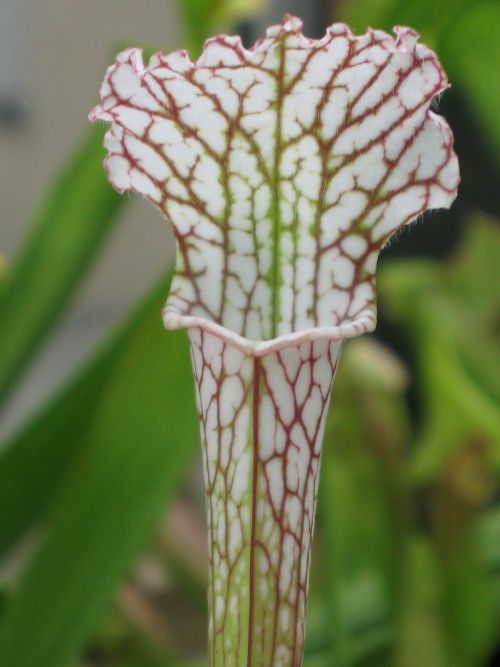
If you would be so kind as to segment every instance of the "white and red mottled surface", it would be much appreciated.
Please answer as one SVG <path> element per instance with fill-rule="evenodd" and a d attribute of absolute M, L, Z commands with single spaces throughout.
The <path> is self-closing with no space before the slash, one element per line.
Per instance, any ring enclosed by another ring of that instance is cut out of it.
<path fill-rule="evenodd" d="M 211 613 L 209 636 L 211 653 L 209 665 L 254 665 L 287 667 L 300 664 L 303 648 L 308 581 L 323 432 L 333 378 L 342 343 L 324 339 L 293 345 L 260 357 L 250 356 L 212 333 L 194 327 L 190 333 L 197 399 L 203 443 L 211 562 L 209 597 Z"/>
<path fill-rule="evenodd" d="M 102 101 L 90 118 L 108 121 L 106 170 L 116 190 L 136 190 L 158 206 L 174 226 L 177 248 L 176 271 L 163 317 L 167 328 L 189 327 L 205 458 L 211 555 L 210 609 L 210 666 L 297 667 L 302 661 L 307 583 L 323 425 L 342 339 L 372 330 L 376 320 L 375 273 L 379 252 L 392 233 L 428 209 L 451 206 L 460 180 L 451 131 L 445 121 L 430 110 L 431 100 L 449 85 L 435 54 L 409 28 L 395 28 L 396 39 L 376 29 L 356 38 L 344 24 L 334 24 L 320 41 L 303 37 L 300 20 L 287 16 L 283 24 L 269 29 L 266 38 L 247 51 L 238 37 L 220 36 L 207 41 L 201 57 L 193 64 L 184 51 L 154 55 L 146 67 L 139 49 L 125 50 L 108 70 L 101 91 Z"/>
<path fill-rule="evenodd" d="M 218 37 L 208 41 L 198 62 L 192 63 L 185 52 L 153 56 L 147 68 L 138 49 L 124 51 L 109 69 L 101 90 L 102 102 L 92 116 L 113 123 L 105 141 L 110 154 L 105 162 L 111 182 L 119 190 L 134 189 L 159 206 L 174 226 L 178 253 L 177 273 L 164 316 L 169 326 L 190 324 L 186 317 L 203 317 L 230 330 L 233 334 L 254 341 L 257 349 L 274 337 L 321 327 L 344 326 L 343 336 L 374 328 L 374 275 L 378 253 L 389 235 L 427 209 L 449 206 L 457 193 L 458 168 L 448 124 L 428 109 L 431 101 L 448 83 L 434 53 L 417 42 L 417 35 L 408 28 L 396 28 L 397 40 L 378 30 L 356 38 L 343 24 L 334 24 L 321 41 L 304 38 L 299 20 L 290 17 L 284 25 L 275 27 L 251 50 L 244 50 L 239 37 Z"/>

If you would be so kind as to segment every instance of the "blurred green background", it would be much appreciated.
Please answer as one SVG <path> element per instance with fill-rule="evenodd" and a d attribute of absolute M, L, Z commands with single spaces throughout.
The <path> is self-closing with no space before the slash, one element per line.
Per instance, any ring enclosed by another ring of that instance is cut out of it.
<path fill-rule="evenodd" d="M 500 633 L 500 44 L 500 3 L 496 0 L 347 0 L 333 2 L 242 0 L 155 0 L 140 4 L 122 0 L 15 3 L 6 0 L 0 11 L 0 143 L 2 167 L 0 265 L 0 667 L 200 667 L 205 664 L 206 547 L 198 436 L 186 336 L 163 331 L 160 318 L 172 264 L 172 240 L 168 226 L 137 199 L 116 196 L 102 171 L 102 127 L 87 128 L 86 118 L 106 66 L 123 44 L 170 50 L 187 45 L 195 58 L 204 39 L 217 31 L 240 32 L 249 43 L 287 11 L 303 16 L 308 34 L 318 37 L 330 21 L 347 21 L 358 34 L 370 26 L 390 30 L 394 24 L 411 25 L 437 52 L 453 85 L 436 105 L 453 127 L 463 178 L 458 200 L 450 212 L 434 212 L 399 235 L 383 253 L 379 273 L 379 323 L 376 335 L 349 342 L 340 365 L 326 434 L 310 600 L 305 667 L 487 667 L 499 659 Z"/>

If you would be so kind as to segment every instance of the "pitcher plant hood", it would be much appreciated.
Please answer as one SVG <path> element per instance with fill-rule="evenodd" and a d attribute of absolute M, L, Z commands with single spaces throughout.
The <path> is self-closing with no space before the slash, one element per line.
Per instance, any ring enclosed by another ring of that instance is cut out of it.
<path fill-rule="evenodd" d="M 395 27 L 396 39 L 377 29 L 355 37 L 346 25 L 334 23 L 320 41 L 303 37 L 301 20 L 286 16 L 283 25 L 275 26 L 250 51 L 244 48 L 239 37 L 219 36 L 208 40 L 199 59 L 193 64 L 185 51 L 154 55 L 146 67 L 139 49 L 124 50 L 108 70 L 101 91 L 102 103 L 92 111 L 91 117 L 112 123 L 105 142 L 109 153 L 105 164 L 111 182 L 118 191 L 134 190 L 153 202 L 173 224 L 177 248 L 176 272 L 164 314 L 166 327 L 203 327 L 258 355 L 292 341 L 323 337 L 341 339 L 372 330 L 376 320 L 375 273 L 378 254 L 390 235 L 428 209 L 449 207 L 455 197 L 459 178 L 451 131 L 445 121 L 430 110 L 431 100 L 449 85 L 434 52 L 417 42 L 418 35 L 409 28 Z"/>

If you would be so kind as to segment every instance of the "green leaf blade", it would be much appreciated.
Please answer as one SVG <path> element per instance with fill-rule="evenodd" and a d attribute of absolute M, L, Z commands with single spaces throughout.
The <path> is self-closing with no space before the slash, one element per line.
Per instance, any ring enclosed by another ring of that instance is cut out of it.
<path fill-rule="evenodd" d="M 113 594 L 138 552 L 149 536 L 159 515 L 184 478 L 192 457 L 198 437 L 187 347 L 183 334 L 166 334 L 162 328 L 159 315 L 164 290 L 155 294 L 112 368 L 108 369 L 103 400 L 92 420 L 82 450 L 57 496 L 56 510 L 48 523 L 46 540 L 25 573 L 13 602 L 6 611 L 0 639 L 0 664 L 22 667 L 63 667 L 74 663 L 82 647 L 101 618 Z"/>
<path fill-rule="evenodd" d="M 33 229 L 24 248 L 0 285 L 0 403 L 5 400 L 23 370 L 34 355 L 69 301 L 79 281 L 109 232 L 124 201 L 110 187 L 101 166 L 102 146 L 102 128 L 92 128 L 81 147 L 64 167 L 52 186 L 34 219 Z"/>

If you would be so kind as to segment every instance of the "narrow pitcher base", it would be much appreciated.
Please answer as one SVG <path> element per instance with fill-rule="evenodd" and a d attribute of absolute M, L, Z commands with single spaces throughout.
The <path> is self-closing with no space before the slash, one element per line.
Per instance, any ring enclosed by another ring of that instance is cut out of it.
<path fill-rule="evenodd" d="M 225 666 L 294 667 L 302 664 L 308 579 L 324 423 L 341 343 L 324 339 L 292 346 L 260 357 L 249 355 L 210 333 L 199 329 L 190 329 L 190 336 L 204 455 L 211 564 L 209 594 L 210 617 L 209 638 L 211 667 Z"/>

